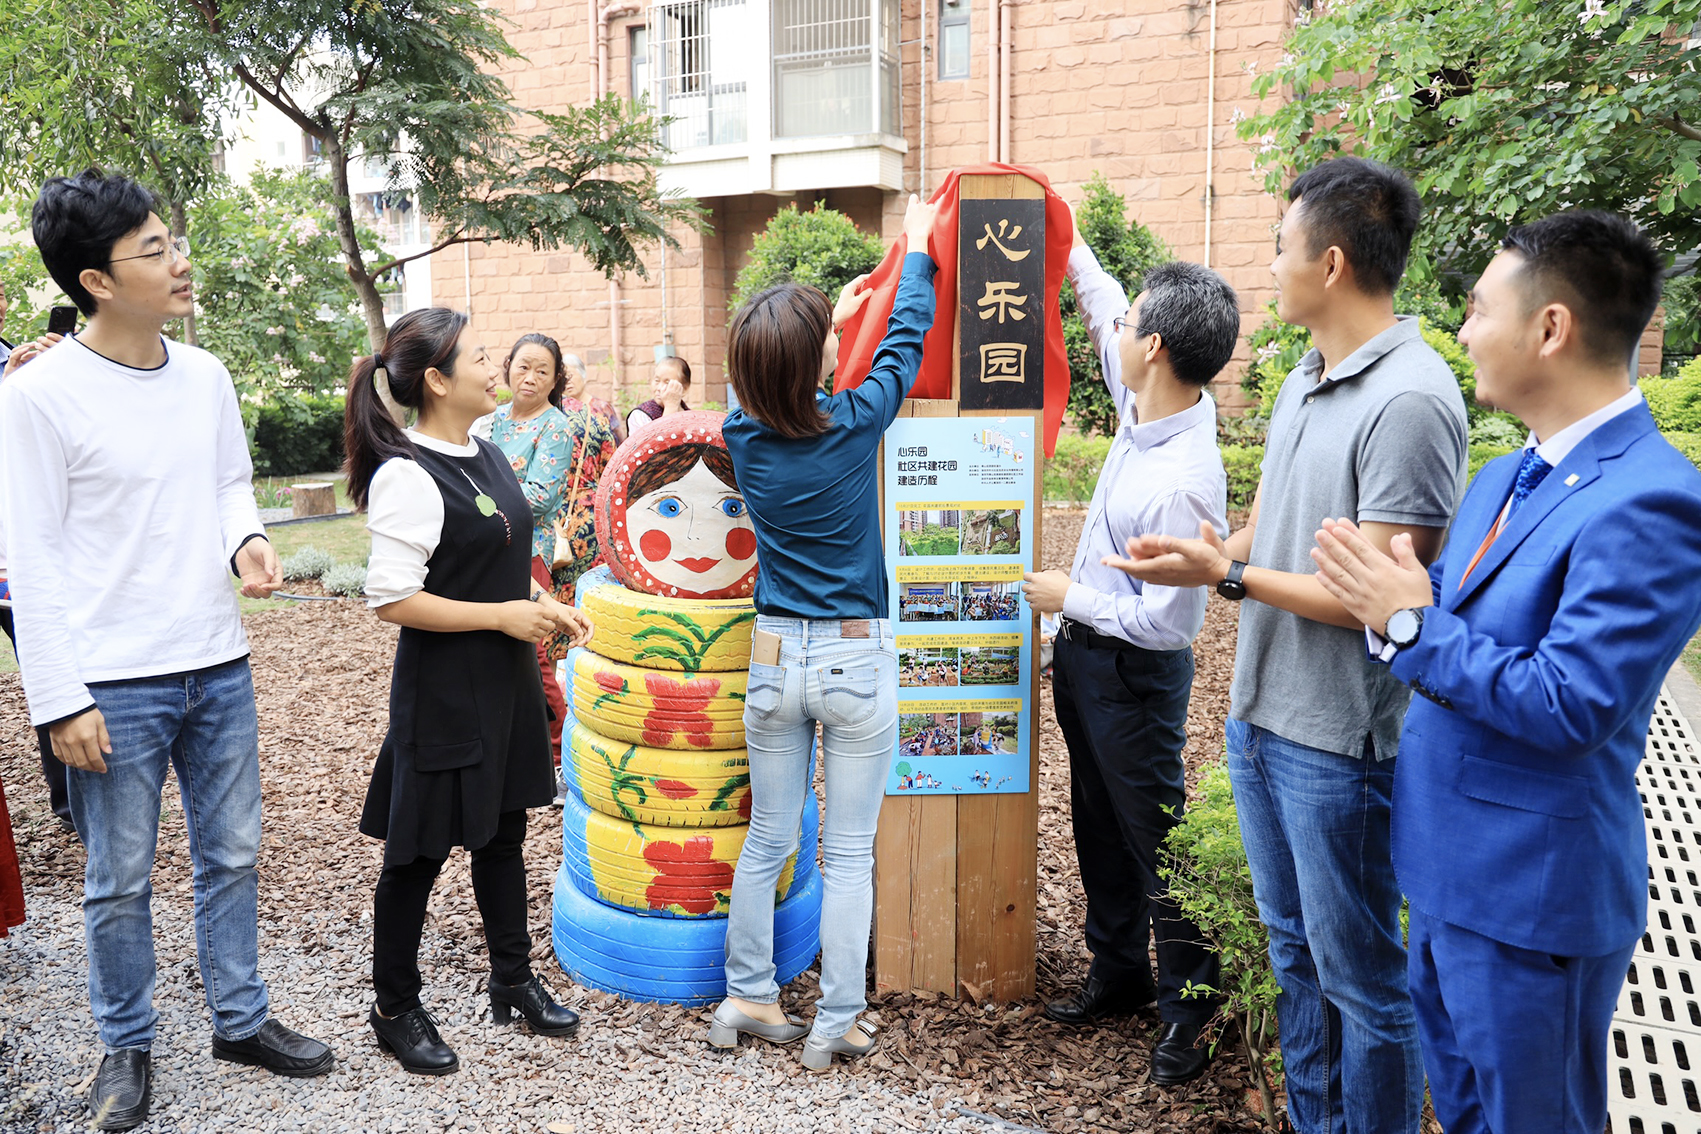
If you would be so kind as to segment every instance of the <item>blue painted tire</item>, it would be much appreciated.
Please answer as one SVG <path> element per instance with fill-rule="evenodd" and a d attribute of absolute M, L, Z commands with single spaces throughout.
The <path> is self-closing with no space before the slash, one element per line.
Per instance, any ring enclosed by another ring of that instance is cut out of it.
<path fill-rule="evenodd" d="M 748 825 L 693 830 L 654 826 L 613 818 L 588 807 L 576 791 L 570 791 L 563 807 L 563 872 L 588 898 L 647 917 L 702 919 L 725 918 L 732 874 Z M 722 871 L 729 884 L 723 890 L 712 886 L 701 890 L 689 885 L 691 870 L 669 876 L 673 885 L 654 885 L 663 881 L 656 868 L 642 856 L 655 843 L 666 844 L 674 856 L 693 843 L 701 844 L 701 867 Z M 799 884 L 815 873 L 819 815 L 813 791 L 806 794 L 798 851 L 789 874 L 782 875 L 777 895 L 782 901 Z"/>
<path fill-rule="evenodd" d="M 557 961 L 575 983 L 633 1000 L 676 1003 L 693 1007 L 713 1003 L 725 997 L 725 919 L 688 920 L 651 918 L 605 906 L 582 893 L 563 865 L 555 883 L 551 936 Z M 811 965 L 818 951 L 822 884 L 818 871 L 814 873 L 775 909 L 774 950 L 777 982 L 787 984 Z"/>

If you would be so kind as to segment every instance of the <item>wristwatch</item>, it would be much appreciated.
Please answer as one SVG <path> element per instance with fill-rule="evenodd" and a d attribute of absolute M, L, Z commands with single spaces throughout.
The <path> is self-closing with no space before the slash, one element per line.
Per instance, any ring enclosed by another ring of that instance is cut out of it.
<path fill-rule="evenodd" d="M 1398 650 L 1407 648 L 1416 643 L 1419 637 L 1424 618 L 1424 608 L 1407 608 L 1396 611 L 1388 620 L 1384 635 L 1385 639 Z"/>
<path fill-rule="evenodd" d="M 1246 595 L 1246 588 L 1241 578 L 1248 564 L 1242 561 L 1232 561 L 1226 576 L 1216 584 L 1215 590 L 1219 596 L 1232 601 L 1241 601 Z"/>

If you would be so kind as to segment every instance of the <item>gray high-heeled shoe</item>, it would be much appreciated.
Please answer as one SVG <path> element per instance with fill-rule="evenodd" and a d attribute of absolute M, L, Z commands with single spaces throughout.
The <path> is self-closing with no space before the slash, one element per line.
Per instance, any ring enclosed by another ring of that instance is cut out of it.
<path fill-rule="evenodd" d="M 867 1056 L 878 1046 L 875 1040 L 875 1026 L 859 1018 L 844 1036 L 824 1040 L 811 1032 L 801 1052 L 801 1062 L 806 1069 L 817 1072 L 829 1070 L 835 1053 L 853 1059 Z M 849 1042 L 846 1037 L 859 1031 L 868 1038 L 865 1046 L 859 1046 Z"/>
<path fill-rule="evenodd" d="M 791 1044 L 804 1037 L 810 1029 L 799 1018 L 787 1015 L 787 1023 L 777 1025 L 754 1019 L 726 1000 L 716 1007 L 706 1039 L 711 1046 L 724 1049 L 736 1048 L 741 1034 L 748 1034 L 775 1044 Z"/>

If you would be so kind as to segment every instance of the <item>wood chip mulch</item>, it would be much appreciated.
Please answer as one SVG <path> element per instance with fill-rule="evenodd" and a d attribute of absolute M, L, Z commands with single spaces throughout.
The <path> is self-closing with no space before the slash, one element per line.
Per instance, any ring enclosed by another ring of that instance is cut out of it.
<path fill-rule="evenodd" d="M 907 1080 L 922 1088 L 951 1080 L 965 1110 L 1045 1131 L 1194 1132 L 1229 1134 L 1257 1129 L 1247 1067 L 1236 1046 L 1226 1042 L 1203 1079 L 1177 1089 L 1146 1082 L 1147 1059 L 1158 1021 L 1151 1013 L 1088 1030 L 1065 1029 L 1039 1015 L 1044 1003 L 1073 989 L 1088 967 L 1080 929 L 1084 905 L 1069 826 L 1067 757 L 1045 687 L 1042 696 L 1037 992 L 1032 1003 L 987 1005 L 921 994 L 889 993 L 871 999 L 886 1042 L 867 1070 L 892 1086 Z M 368 916 L 381 848 L 355 830 L 370 765 L 385 728 L 395 632 L 355 602 L 316 602 L 248 616 L 261 727 L 265 835 L 262 853 L 262 909 L 295 911 L 292 940 L 273 935 L 262 944 L 289 957 L 272 960 L 332 971 L 339 985 L 364 986 L 369 979 L 369 955 L 350 947 L 349 923 Z M 80 844 L 58 833 L 47 805 L 16 674 L 0 676 L 0 776 L 6 784 L 28 892 L 76 900 L 84 862 Z M 1213 597 L 1195 650 L 1197 671 L 1190 709 L 1186 756 L 1190 780 L 1221 754 L 1236 630 L 1236 607 Z M 424 954 L 426 984 L 483 984 L 483 943 L 463 855 L 456 855 L 436 890 Z M 652 1060 L 676 1044 L 696 1042 L 705 1011 L 625 1002 L 576 989 L 569 1002 L 613 1025 L 641 1023 L 655 1050 L 632 1057 Z M 561 845 L 560 812 L 532 811 L 528 851 L 533 939 L 558 988 L 566 984 L 550 957 L 550 901 Z M 174 785 L 167 785 L 155 889 L 187 895 L 190 863 Z M 1041 562 L 1067 570 L 1083 517 L 1080 511 L 1046 510 Z M 788 1007 L 814 1000 L 814 977 L 808 973 L 788 990 Z"/>

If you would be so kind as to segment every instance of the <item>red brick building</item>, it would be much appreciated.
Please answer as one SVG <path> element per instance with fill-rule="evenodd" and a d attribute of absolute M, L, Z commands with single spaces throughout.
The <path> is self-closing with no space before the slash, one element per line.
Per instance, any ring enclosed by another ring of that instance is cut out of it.
<path fill-rule="evenodd" d="M 1301 0 L 1114 0 L 1104 6 L 1068 0 L 654 0 L 647 6 L 615 0 L 494 0 L 524 61 L 503 72 L 522 106 L 553 111 L 592 97 L 601 85 L 623 94 L 647 90 L 660 111 L 674 116 L 664 183 L 697 197 L 709 212 L 712 234 L 679 233 L 682 248 L 647 255 L 648 279 L 629 274 L 612 287 L 577 255 L 506 246 L 455 247 L 434 258 L 433 301 L 467 309 L 494 349 L 529 331 L 548 332 L 591 364 L 593 392 L 646 394 L 657 346 L 667 344 L 690 362 L 696 380 L 693 400 L 725 401 L 724 357 L 729 295 L 755 235 L 780 207 L 822 201 L 888 238 L 897 234 L 907 192 L 930 192 L 951 168 L 996 158 L 1041 168 L 1064 197 L 1078 202 L 1084 181 L 1100 172 L 1177 255 L 1216 267 L 1241 292 L 1246 331 L 1263 318 L 1278 208 L 1253 169 L 1254 146 L 1238 138 L 1235 121 L 1255 110 L 1248 70 L 1277 61 Z M 1236 405 L 1244 345 L 1218 399 Z"/>

